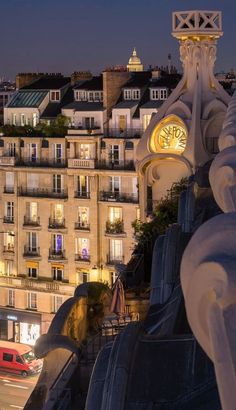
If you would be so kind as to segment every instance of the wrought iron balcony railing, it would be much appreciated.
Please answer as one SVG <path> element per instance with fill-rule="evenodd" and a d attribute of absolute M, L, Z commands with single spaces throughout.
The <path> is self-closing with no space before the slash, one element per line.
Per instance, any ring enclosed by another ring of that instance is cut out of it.
<path fill-rule="evenodd" d="M 51 218 L 50 216 L 49 221 L 49 223 L 48 228 L 52 229 L 56 229 L 65 228 L 65 218 L 58 219 L 56 218 Z"/>
<path fill-rule="evenodd" d="M 3 250 L 3 252 L 7 252 L 14 253 L 14 245 L 12 244 L 6 244 L 8 245 L 4 245 Z"/>
<path fill-rule="evenodd" d="M 33 158 L 25 157 L 27 158 L 18 158 L 15 164 L 17 166 L 37 167 L 46 167 L 65 168 L 67 165 L 67 160 L 61 158 L 55 159 Z"/>
<path fill-rule="evenodd" d="M 49 259 L 56 260 L 61 260 L 66 259 L 65 252 L 65 250 L 59 249 L 50 248 L 49 251 Z"/>
<path fill-rule="evenodd" d="M 90 230 L 90 225 L 89 223 L 79 222 L 75 222 L 75 229 L 78 230 Z"/>
<path fill-rule="evenodd" d="M 34 197 L 53 198 L 57 198 L 64 199 L 68 197 L 68 193 L 67 189 L 55 190 L 52 188 L 36 188 L 20 187 L 18 190 L 18 195 L 21 196 Z"/>
<path fill-rule="evenodd" d="M 23 225 L 26 226 L 33 226 L 37 227 L 40 226 L 40 217 L 24 216 L 24 221 Z"/>
<path fill-rule="evenodd" d="M 14 223 L 14 216 L 4 216 L 3 219 L 3 223 L 15 224 Z"/>
<path fill-rule="evenodd" d="M 120 128 L 111 128 L 107 129 L 104 129 L 104 136 L 106 137 L 125 138 L 140 138 L 143 132 L 143 129 L 141 128 L 128 128 L 124 129 Z"/>
<path fill-rule="evenodd" d="M 74 193 L 74 197 L 80 199 L 90 199 L 90 192 L 79 191 L 75 191 Z"/>
<path fill-rule="evenodd" d="M 14 192 L 14 186 L 4 186 L 4 193 L 13 194 Z"/>
<path fill-rule="evenodd" d="M 124 261 L 124 256 L 122 255 L 112 255 L 108 254 L 107 257 L 107 264 L 109 265 L 113 265 L 122 264 Z"/>
<path fill-rule="evenodd" d="M 105 191 L 100 191 L 100 201 L 120 202 L 131 203 L 138 203 L 139 199 L 138 198 L 138 194 L 130 194 L 121 192 Z"/>
<path fill-rule="evenodd" d="M 84 253 L 83 252 L 75 254 L 75 261 L 80 262 L 78 261 L 85 262 L 89 262 L 90 260 L 90 254 L 88 253 Z"/>
<path fill-rule="evenodd" d="M 26 245 L 24 247 L 24 252 L 23 256 L 26 257 L 39 257 L 40 255 L 40 247 L 34 247 Z"/>

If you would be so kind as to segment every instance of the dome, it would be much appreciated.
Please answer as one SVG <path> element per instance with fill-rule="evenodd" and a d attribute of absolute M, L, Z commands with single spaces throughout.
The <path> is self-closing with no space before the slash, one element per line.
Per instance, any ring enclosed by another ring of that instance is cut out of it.
<path fill-rule="evenodd" d="M 129 60 L 129 64 L 141 64 L 141 60 L 140 59 L 137 55 L 136 49 L 134 48 L 132 55 Z"/>

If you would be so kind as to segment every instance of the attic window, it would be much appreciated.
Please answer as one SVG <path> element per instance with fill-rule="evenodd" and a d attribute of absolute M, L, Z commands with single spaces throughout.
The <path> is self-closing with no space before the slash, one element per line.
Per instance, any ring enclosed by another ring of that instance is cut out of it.
<path fill-rule="evenodd" d="M 50 96 L 51 101 L 58 102 L 56 101 L 60 101 L 60 91 L 51 91 Z"/>
<path fill-rule="evenodd" d="M 154 88 L 150 90 L 151 92 L 151 100 L 163 100 L 167 99 L 168 93 L 167 94 L 167 90 L 166 88 L 162 89 L 158 88 Z"/>
<path fill-rule="evenodd" d="M 139 100 L 140 98 L 140 90 L 138 89 L 125 89 L 124 92 L 124 100 Z"/>
<path fill-rule="evenodd" d="M 86 101 L 87 99 L 87 95 L 86 91 L 82 90 L 78 91 L 75 91 L 75 100 L 78 101 Z"/>
<path fill-rule="evenodd" d="M 126 141 L 125 145 L 125 149 L 128 150 L 133 150 L 134 146 L 133 142 L 131 141 Z"/>

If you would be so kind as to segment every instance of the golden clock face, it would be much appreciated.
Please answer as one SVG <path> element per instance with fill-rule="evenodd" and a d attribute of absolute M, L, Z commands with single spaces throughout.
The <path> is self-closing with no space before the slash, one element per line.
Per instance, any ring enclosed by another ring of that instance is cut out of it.
<path fill-rule="evenodd" d="M 173 152 L 176 151 L 180 152 L 184 151 L 185 147 L 186 147 L 187 135 L 186 129 L 177 123 L 171 122 L 172 123 L 168 123 L 160 128 L 157 134 L 157 142 L 159 146 L 162 150 L 168 150 Z"/>

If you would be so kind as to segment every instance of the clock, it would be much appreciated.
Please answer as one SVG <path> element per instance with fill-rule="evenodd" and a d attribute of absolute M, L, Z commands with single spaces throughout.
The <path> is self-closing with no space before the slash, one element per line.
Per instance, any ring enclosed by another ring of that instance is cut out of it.
<path fill-rule="evenodd" d="M 156 134 L 157 144 L 160 148 L 162 150 L 167 150 L 173 152 L 177 151 L 179 152 L 183 152 L 186 146 L 187 136 L 187 132 L 184 126 L 174 122 L 169 122 L 158 129 Z"/>
<path fill-rule="evenodd" d="M 160 121 L 156 126 L 153 131 L 151 135 L 150 142 L 150 148 L 152 152 L 161 153 L 166 153 L 181 154 L 185 150 L 187 141 L 188 133 L 187 127 L 182 119 L 176 115 L 172 114 L 167 116 Z"/>

